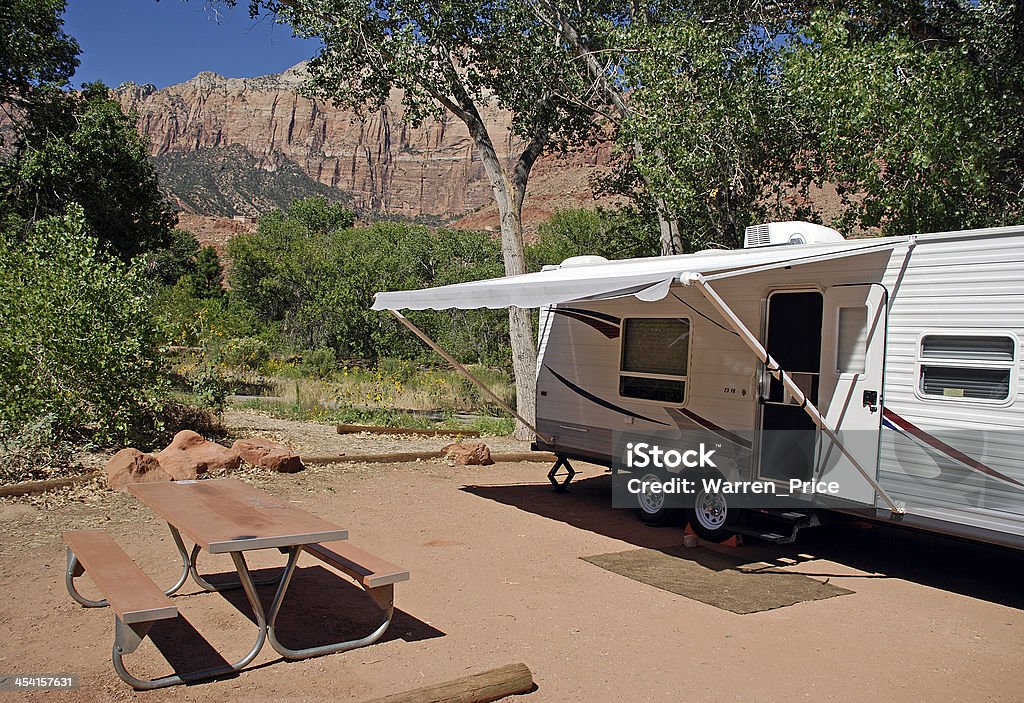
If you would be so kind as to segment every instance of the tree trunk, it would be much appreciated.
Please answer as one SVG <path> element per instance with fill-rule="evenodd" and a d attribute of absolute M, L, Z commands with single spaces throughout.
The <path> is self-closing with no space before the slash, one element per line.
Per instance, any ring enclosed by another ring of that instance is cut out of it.
<path fill-rule="evenodd" d="M 481 161 L 490 181 L 500 219 L 501 247 L 506 276 L 526 273 L 522 223 L 522 204 L 529 172 L 544 143 L 531 144 L 515 165 L 514 183 L 510 183 L 505 170 L 494 148 L 486 128 L 474 105 L 467 101 L 461 105 L 467 126 L 481 157 Z M 536 409 L 536 371 L 537 355 L 531 316 L 528 310 L 514 307 L 509 307 L 510 342 L 516 389 L 516 411 L 531 423 L 535 423 Z M 518 439 L 530 439 L 534 436 L 531 429 L 517 419 L 514 437 Z"/>
<path fill-rule="evenodd" d="M 509 329 L 516 389 L 516 410 L 523 417 L 535 424 L 536 410 L 536 373 L 537 355 L 531 314 L 529 310 L 513 306 L 509 308 Z M 506 271 L 525 272 L 525 261 L 522 244 L 521 209 L 513 208 L 501 216 L 502 248 Z M 514 437 L 518 439 L 532 439 L 533 431 L 517 419 Z M 508 240 L 518 239 L 519 244 L 518 251 L 504 243 Z"/>
<path fill-rule="evenodd" d="M 662 198 L 656 198 L 657 214 L 659 222 L 661 247 L 661 255 L 666 256 L 684 253 L 682 240 L 680 234 L 678 220 L 670 215 L 668 205 Z"/>

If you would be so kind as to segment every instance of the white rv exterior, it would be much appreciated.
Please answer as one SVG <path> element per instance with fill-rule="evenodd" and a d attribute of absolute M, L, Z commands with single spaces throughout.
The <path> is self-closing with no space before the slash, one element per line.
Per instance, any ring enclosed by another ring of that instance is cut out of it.
<path fill-rule="evenodd" d="M 538 447 L 566 457 L 612 465 L 614 434 L 698 427 L 722 436 L 752 436 L 750 464 L 732 469 L 740 478 L 784 481 L 787 471 L 760 458 L 767 449 L 758 443 L 766 429 L 812 429 L 791 389 L 799 388 L 839 437 L 856 436 L 851 459 L 830 450 L 822 435 L 793 475 L 841 480 L 842 500 L 825 502 L 809 497 L 807 507 L 848 510 L 925 529 L 1024 549 L 1024 402 L 1021 398 L 1022 340 L 1024 336 L 1024 226 L 845 242 L 820 228 L 782 223 L 748 233 L 748 249 L 609 263 L 587 258 L 535 274 L 422 291 L 379 294 L 374 308 L 540 306 L 537 412 Z M 737 330 L 737 321 L 768 351 L 791 381 L 783 386 Z M 707 281 L 735 318 L 731 322 L 692 281 Z"/>

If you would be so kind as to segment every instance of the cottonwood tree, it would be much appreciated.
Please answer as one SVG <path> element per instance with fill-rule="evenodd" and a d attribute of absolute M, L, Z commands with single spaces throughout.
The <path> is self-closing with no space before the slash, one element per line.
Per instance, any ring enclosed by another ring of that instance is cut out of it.
<path fill-rule="evenodd" d="M 593 83 L 577 81 L 549 26 L 518 0 L 455 1 L 443 3 L 424 3 L 413 0 L 253 0 L 250 12 L 268 11 L 292 26 L 297 35 L 320 38 L 324 49 L 310 61 L 305 93 L 356 109 L 379 109 L 394 90 L 401 95 L 405 120 L 414 125 L 448 113 L 465 123 L 488 177 L 499 214 L 503 262 L 508 276 L 525 273 L 522 209 L 531 170 L 544 149 L 569 142 L 593 129 L 593 112 L 580 109 Z M 535 378 L 536 356 L 532 319 L 528 311 L 512 307 L 509 311 L 510 337 L 519 413 L 532 422 L 535 415 Z M 481 113 L 487 103 L 511 111 L 513 131 L 523 142 L 512 163 L 503 162 Z M 528 437 L 528 429 L 517 423 L 516 436 Z"/>
<path fill-rule="evenodd" d="M 773 36 L 785 13 L 775 6 L 770 14 L 757 1 L 728 3 L 664 1 L 642 4 L 609 0 L 584 6 L 562 0 L 522 0 L 558 34 L 560 47 L 575 60 L 570 64 L 595 85 L 588 106 L 614 129 L 617 143 L 628 156 L 626 170 L 612 187 L 630 193 L 635 199 L 652 204 L 660 226 L 662 254 L 679 254 L 711 243 L 734 244 L 744 221 L 760 206 L 768 160 L 785 163 L 783 146 L 771 126 L 770 109 L 777 101 L 766 65 L 777 52 Z"/>
<path fill-rule="evenodd" d="M 557 0 L 521 0 L 531 9 L 539 20 L 549 26 L 556 36 L 559 48 L 575 59 L 566 65 L 580 75 L 579 82 L 590 82 L 594 88 L 586 94 L 587 102 L 582 106 L 605 119 L 606 125 L 616 130 L 635 116 L 635 110 L 629 95 L 631 88 L 625 69 L 634 57 L 644 52 L 644 48 L 630 43 L 626 37 L 633 27 L 658 22 L 661 9 L 656 2 L 641 8 L 629 2 L 610 1 L 585 5 Z M 653 198 L 660 231 L 661 253 L 667 255 L 683 253 L 685 247 L 680 233 L 679 222 L 669 203 L 657 193 L 641 172 L 640 177 L 647 194 Z M 641 156 L 645 147 L 635 139 L 628 146 L 634 159 Z M 654 146 L 655 154 L 660 154 L 660 148 Z"/>
<path fill-rule="evenodd" d="M 77 67 L 79 48 L 77 42 L 63 31 L 63 14 L 66 4 L 65 0 L 0 0 L 0 105 L 23 106 L 32 99 L 32 94 L 41 86 L 64 86 Z"/>
<path fill-rule="evenodd" d="M 895 233 L 1008 223 L 1024 215 L 1024 3 L 1007 0 L 864 0 L 825 2 L 738 0 L 729 3 L 681 2 L 573 4 L 564 0 L 524 0 L 559 33 L 560 41 L 602 89 L 592 108 L 605 111 L 622 148 L 630 154 L 631 188 L 654 200 L 662 225 L 662 253 L 714 243 L 737 244 L 744 224 L 759 218 L 823 217 L 806 197 L 810 186 L 837 185 L 845 208 L 834 225 Z"/>
<path fill-rule="evenodd" d="M 23 228 L 40 219 L 60 214 L 73 202 L 82 207 L 90 233 L 126 260 L 168 246 L 177 216 L 160 190 L 157 176 L 133 118 L 125 114 L 104 85 L 93 82 L 79 91 L 66 91 L 50 86 L 38 88 L 24 110 L 24 124 L 17 148 L 0 161 L 0 214 L 20 220 Z"/>
<path fill-rule="evenodd" d="M 839 224 L 895 234 L 1015 223 L 1024 212 L 1024 4 L 1008 0 L 952 1 L 944 2 L 860 2 L 855 12 L 836 6 L 816 9 L 802 25 L 802 39 L 786 48 L 781 79 L 806 130 L 805 179 L 837 183 L 847 208 Z"/>
<path fill-rule="evenodd" d="M 757 220 L 788 218 L 796 206 L 786 189 L 793 177 L 794 157 L 801 145 L 788 108 L 789 99 L 775 79 L 778 51 L 762 31 L 752 32 L 748 22 L 711 21 L 682 14 L 669 23 L 633 27 L 627 38 L 636 45 L 658 48 L 638 54 L 622 72 L 630 84 L 630 117 L 621 124 L 619 140 L 636 146 L 631 165 L 665 209 L 686 226 L 678 235 L 688 250 L 714 246 L 736 246 L 741 243 L 744 227 Z"/>

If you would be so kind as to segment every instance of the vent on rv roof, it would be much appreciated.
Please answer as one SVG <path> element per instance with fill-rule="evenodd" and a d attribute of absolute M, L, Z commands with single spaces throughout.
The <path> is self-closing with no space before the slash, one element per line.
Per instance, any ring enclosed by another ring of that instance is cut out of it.
<path fill-rule="evenodd" d="M 565 259 L 561 264 L 560 267 L 564 268 L 584 266 L 607 263 L 609 261 L 604 257 L 596 255 L 583 255 L 581 256 L 576 256 Z"/>
<path fill-rule="evenodd" d="M 744 248 L 750 248 L 767 246 L 811 244 L 840 242 L 844 241 L 844 237 L 836 230 L 812 223 L 796 221 L 760 224 L 747 227 L 745 231 Z"/>

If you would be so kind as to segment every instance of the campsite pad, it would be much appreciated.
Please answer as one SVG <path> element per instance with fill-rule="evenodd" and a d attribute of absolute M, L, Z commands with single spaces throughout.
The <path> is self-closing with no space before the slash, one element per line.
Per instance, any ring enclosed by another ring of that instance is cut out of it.
<path fill-rule="evenodd" d="M 747 563 L 707 549 L 677 546 L 660 549 L 640 549 L 582 557 L 586 561 L 612 572 L 737 614 L 749 614 L 788 606 L 805 601 L 820 600 L 853 592 L 797 573 L 785 573 L 772 566 L 761 563 Z"/>

